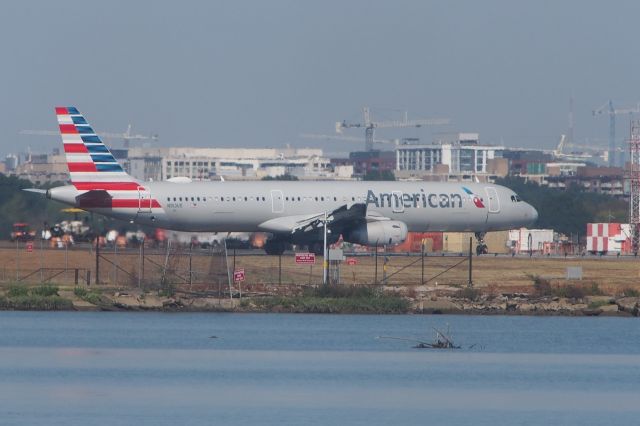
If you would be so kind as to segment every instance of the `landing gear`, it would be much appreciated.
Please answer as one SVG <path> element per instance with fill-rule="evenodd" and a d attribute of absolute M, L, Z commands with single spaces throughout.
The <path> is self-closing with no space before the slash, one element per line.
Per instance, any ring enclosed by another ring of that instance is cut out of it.
<path fill-rule="evenodd" d="M 488 248 L 484 240 L 484 238 L 486 234 L 485 232 L 476 232 L 475 235 L 476 239 L 478 243 L 476 247 L 476 253 L 478 256 L 484 254 L 488 254 Z"/>
<path fill-rule="evenodd" d="M 279 240 L 273 240 L 267 240 L 264 246 L 264 249 L 267 255 L 282 255 L 286 248 L 286 242 Z"/>

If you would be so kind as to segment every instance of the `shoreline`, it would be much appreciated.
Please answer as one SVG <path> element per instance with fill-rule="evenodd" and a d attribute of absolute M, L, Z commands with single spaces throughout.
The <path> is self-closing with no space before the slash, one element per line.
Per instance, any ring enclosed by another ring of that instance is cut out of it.
<path fill-rule="evenodd" d="M 449 296 L 433 296 L 429 298 L 415 299 L 397 295 L 353 296 L 253 296 L 238 299 L 220 298 L 177 291 L 173 296 L 162 296 L 154 292 L 128 291 L 107 289 L 93 289 L 80 292 L 76 289 L 61 289 L 51 286 L 50 296 L 30 296 L 31 303 L 25 303 L 26 293 L 17 298 L 5 295 L 0 298 L 0 311 L 62 311 L 171 312 L 293 313 L 352 314 L 455 315 L 558 316 L 615 316 L 640 317 L 640 297 L 586 296 L 579 299 L 560 297 L 534 297 L 519 295 L 482 296 L 475 300 Z"/>

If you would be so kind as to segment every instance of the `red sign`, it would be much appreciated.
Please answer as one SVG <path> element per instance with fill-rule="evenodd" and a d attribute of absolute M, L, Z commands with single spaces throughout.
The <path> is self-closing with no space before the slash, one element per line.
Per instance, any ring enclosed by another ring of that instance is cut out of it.
<path fill-rule="evenodd" d="M 245 273 L 244 269 L 238 269 L 233 272 L 233 276 L 234 282 L 238 282 L 246 280 L 245 279 Z"/>
<path fill-rule="evenodd" d="M 26 251 L 30 253 L 33 252 L 33 242 L 31 241 L 27 241 L 26 244 Z"/>
<path fill-rule="evenodd" d="M 295 260 L 296 264 L 315 264 L 315 254 L 313 253 L 296 253 L 295 256 Z"/>
<path fill-rule="evenodd" d="M 357 264 L 357 259 L 355 258 L 347 258 L 346 262 L 347 264 L 352 266 Z"/>

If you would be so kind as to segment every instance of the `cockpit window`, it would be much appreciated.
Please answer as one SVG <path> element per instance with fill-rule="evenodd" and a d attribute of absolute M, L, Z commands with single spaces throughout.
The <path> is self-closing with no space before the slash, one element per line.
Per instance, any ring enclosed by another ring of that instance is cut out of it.
<path fill-rule="evenodd" d="M 512 202 L 520 202 L 523 200 L 516 194 L 512 194 L 510 198 Z"/>

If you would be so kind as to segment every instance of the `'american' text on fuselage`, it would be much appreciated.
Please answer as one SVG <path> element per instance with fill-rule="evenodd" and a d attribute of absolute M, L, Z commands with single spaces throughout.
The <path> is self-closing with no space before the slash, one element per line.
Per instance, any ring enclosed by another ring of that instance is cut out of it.
<path fill-rule="evenodd" d="M 387 207 L 394 208 L 402 207 L 405 208 L 417 208 L 421 206 L 424 208 L 462 208 L 462 204 L 463 200 L 460 194 L 453 193 L 449 194 L 443 193 L 425 193 L 422 188 L 419 193 L 408 194 L 400 191 L 386 192 L 382 192 L 377 195 L 371 190 L 368 190 L 366 204 L 381 208 Z"/>

